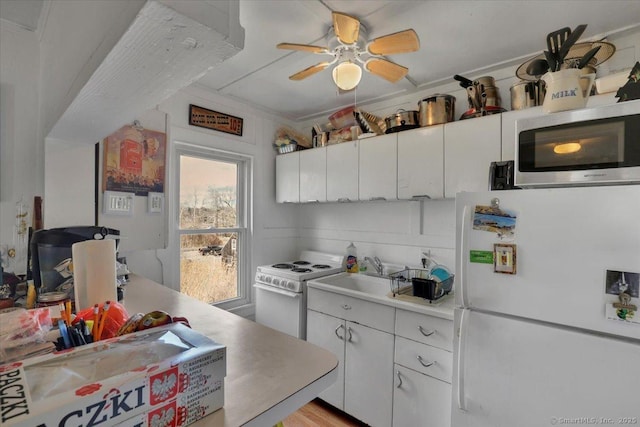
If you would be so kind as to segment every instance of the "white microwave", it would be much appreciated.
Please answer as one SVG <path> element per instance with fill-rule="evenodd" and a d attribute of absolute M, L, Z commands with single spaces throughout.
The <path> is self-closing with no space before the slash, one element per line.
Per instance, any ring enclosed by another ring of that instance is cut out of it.
<path fill-rule="evenodd" d="M 581 185 L 614 185 L 640 183 L 640 99 L 609 105 L 548 114 L 516 121 L 516 139 L 514 184 L 519 187 L 555 187 Z"/>

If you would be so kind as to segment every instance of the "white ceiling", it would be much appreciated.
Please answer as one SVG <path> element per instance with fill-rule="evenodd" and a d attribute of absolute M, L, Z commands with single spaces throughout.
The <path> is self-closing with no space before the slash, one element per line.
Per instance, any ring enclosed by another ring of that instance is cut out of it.
<path fill-rule="evenodd" d="M 500 0 L 496 1 L 374 0 L 240 0 L 240 21 L 245 30 L 245 45 L 242 51 L 214 68 L 196 83 L 225 95 L 240 99 L 265 110 L 279 114 L 293 120 L 304 120 L 328 114 L 354 102 L 354 96 L 360 104 L 420 91 L 452 81 L 454 73 L 474 78 L 497 66 L 516 65 L 546 49 L 546 34 L 565 26 L 573 28 L 580 24 L 589 24 L 582 40 L 606 36 L 631 26 L 639 26 L 640 0 Z M 421 47 L 418 52 L 388 56 L 394 61 L 409 68 L 409 76 L 394 85 L 365 71 L 356 92 L 338 94 L 329 68 L 302 81 L 291 81 L 287 77 L 307 67 L 326 60 L 327 56 L 309 53 L 280 50 L 275 47 L 278 42 L 325 45 L 325 36 L 331 25 L 331 11 L 339 11 L 358 17 L 368 30 L 369 39 L 410 28 L 414 29 L 420 37 Z M 43 0 L 0 0 L 0 17 L 11 20 L 33 30 L 38 22 Z M 199 0 L 214 4 L 217 0 Z"/>

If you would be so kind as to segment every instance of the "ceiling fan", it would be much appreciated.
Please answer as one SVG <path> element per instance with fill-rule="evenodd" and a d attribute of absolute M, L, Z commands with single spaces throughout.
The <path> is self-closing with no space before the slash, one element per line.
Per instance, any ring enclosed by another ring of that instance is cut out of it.
<path fill-rule="evenodd" d="M 368 41 L 366 29 L 357 18 L 338 12 L 332 12 L 333 24 L 327 35 L 327 47 L 311 45 L 288 43 L 279 43 L 276 48 L 283 49 L 305 51 L 317 54 L 325 54 L 333 56 L 332 60 L 322 62 L 307 68 L 290 76 L 290 80 L 301 80 L 311 76 L 338 62 L 332 72 L 334 81 L 339 88 L 346 91 L 354 89 L 361 80 L 362 70 L 359 64 L 363 65 L 366 70 L 389 81 L 395 83 L 407 75 L 409 69 L 384 58 L 384 55 L 413 52 L 418 50 L 420 46 L 418 37 L 414 30 L 410 29 L 387 35 Z"/>

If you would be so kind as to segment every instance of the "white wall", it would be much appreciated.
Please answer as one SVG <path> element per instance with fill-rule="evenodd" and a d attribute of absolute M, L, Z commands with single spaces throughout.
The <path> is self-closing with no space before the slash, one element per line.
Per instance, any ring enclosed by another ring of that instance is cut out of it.
<path fill-rule="evenodd" d="M 6 21 L 0 20 L 0 51 L 1 55 L 0 66 L 0 245 L 14 245 L 15 204 L 22 199 L 29 206 L 33 206 L 33 197 L 43 195 L 43 167 L 44 151 L 41 139 L 38 103 L 38 72 L 40 65 L 38 40 L 36 34 L 18 27 Z M 16 272 L 21 273 L 26 270 L 26 259 L 16 262 Z"/>

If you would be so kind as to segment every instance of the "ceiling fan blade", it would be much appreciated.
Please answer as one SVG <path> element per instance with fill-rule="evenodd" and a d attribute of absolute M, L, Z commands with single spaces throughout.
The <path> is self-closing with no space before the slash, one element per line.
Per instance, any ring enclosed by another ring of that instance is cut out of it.
<path fill-rule="evenodd" d="M 413 29 L 406 30 L 380 37 L 371 41 L 367 47 L 370 53 L 376 55 L 384 55 L 413 52 L 418 50 L 420 46 L 419 38 Z"/>
<path fill-rule="evenodd" d="M 284 43 L 279 43 L 276 48 L 283 49 L 305 51 L 315 53 L 327 53 L 327 48 L 320 46 L 308 45 L 304 44 Z"/>
<path fill-rule="evenodd" d="M 360 22 L 357 18 L 338 12 L 332 12 L 334 32 L 339 41 L 345 44 L 350 45 L 356 43 L 358 40 L 359 34 Z"/>
<path fill-rule="evenodd" d="M 330 64 L 330 62 L 321 62 L 323 63 L 316 64 L 290 76 L 289 79 L 292 80 L 302 80 L 310 76 L 327 68 Z"/>
<path fill-rule="evenodd" d="M 385 79 L 393 83 L 397 82 L 405 76 L 408 72 L 408 68 L 402 66 L 381 58 L 372 58 L 365 62 L 365 67 L 368 71 Z"/>

